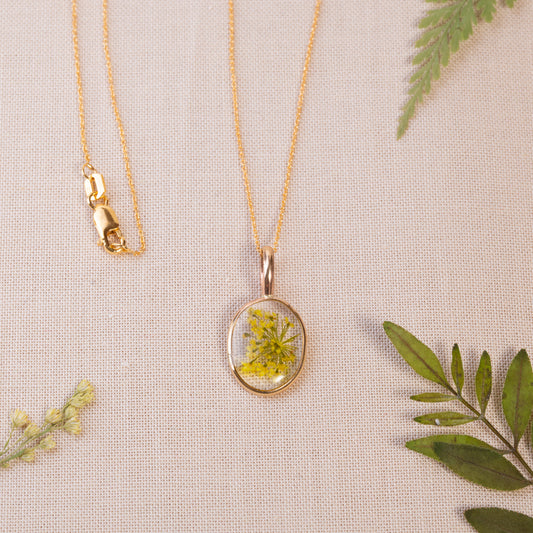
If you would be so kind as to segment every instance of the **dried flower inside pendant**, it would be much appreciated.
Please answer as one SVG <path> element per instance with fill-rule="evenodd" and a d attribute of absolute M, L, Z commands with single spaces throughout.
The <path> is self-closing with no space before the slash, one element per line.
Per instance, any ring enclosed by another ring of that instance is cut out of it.
<path fill-rule="evenodd" d="M 248 390 L 260 394 L 269 394 L 281 391 L 291 384 L 298 375 L 303 365 L 306 348 L 306 334 L 303 322 L 298 314 L 288 303 L 272 296 L 274 272 L 274 250 L 270 247 L 263 247 L 261 254 L 261 284 L 263 296 L 248 303 L 237 312 L 230 326 L 228 336 L 228 353 L 230 366 L 240 383 Z"/>
<path fill-rule="evenodd" d="M 238 312 L 231 325 L 228 340 L 228 350 L 230 365 L 241 384 L 253 392 L 267 394 L 280 391 L 286 387 L 295 379 L 302 367 L 305 355 L 305 329 L 299 316 L 294 309 L 281 300 L 268 296 L 250 302 Z"/>
<path fill-rule="evenodd" d="M 277 383 L 285 378 L 289 373 L 296 359 L 295 352 L 297 348 L 295 341 L 301 335 L 293 334 L 295 326 L 286 315 L 281 319 L 278 312 L 270 312 L 250 307 L 248 311 L 248 324 L 251 331 L 243 333 L 243 337 L 249 341 L 246 350 L 246 361 L 241 364 L 239 370 L 240 374 L 252 374 L 259 377 L 265 377 Z"/>

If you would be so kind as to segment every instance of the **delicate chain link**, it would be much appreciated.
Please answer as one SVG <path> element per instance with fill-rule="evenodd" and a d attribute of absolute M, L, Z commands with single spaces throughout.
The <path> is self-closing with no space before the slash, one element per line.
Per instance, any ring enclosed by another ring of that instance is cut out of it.
<path fill-rule="evenodd" d="M 77 89 L 79 111 L 80 129 L 82 149 L 84 153 L 84 157 L 87 165 L 91 165 L 90 157 L 87 144 L 86 135 L 85 112 L 82 86 L 80 62 L 78 34 L 78 21 L 76 0 L 72 0 L 72 32 L 74 52 L 75 68 L 76 73 Z"/>
<path fill-rule="evenodd" d="M 238 100 L 237 81 L 235 63 L 235 35 L 234 12 L 234 0 L 229 0 L 229 56 L 235 130 L 237 140 L 240 163 L 245 189 L 256 250 L 261 254 L 261 248 L 256 219 L 247 164 L 245 156 L 241 132 Z M 314 15 L 305 58 L 297 104 L 295 121 L 293 129 L 280 209 L 273 247 L 275 253 L 278 248 L 286 207 L 293 166 L 295 151 L 304 99 L 308 72 L 320 10 L 321 0 L 316 0 Z"/>
<path fill-rule="evenodd" d="M 142 254 L 146 248 L 144 233 L 142 226 L 138 204 L 138 199 L 132 175 L 130 162 L 125 133 L 121 117 L 118 108 L 115 90 L 110 56 L 109 45 L 108 8 L 108 0 L 102 0 L 103 38 L 103 45 L 106 62 L 109 90 L 116 123 L 119 131 L 124 163 L 132 200 L 134 214 L 140 242 L 140 246 L 138 250 L 134 250 L 124 247 L 123 252 L 137 256 Z M 86 134 L 85 112 L 81 73 L 78 34 L 77 0 L 72 0 L 72 30 L 78 99 L 81 143 L 86 163 L 92 167 L 87 143 Z"/>

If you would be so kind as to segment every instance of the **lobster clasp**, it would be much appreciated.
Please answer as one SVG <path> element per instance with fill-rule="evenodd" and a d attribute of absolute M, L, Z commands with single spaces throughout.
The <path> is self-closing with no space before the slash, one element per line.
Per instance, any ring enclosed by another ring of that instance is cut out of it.
<path fill-rule="evenodd" d="M 99 204 L 94 207 L 94 214 L 93 219 L 100 239 L 100 243 L 104 246 L 105 250 L 110 253 L 120 253 L 125 251 L 126 247 L 125 239 L 123 237 L 120 229 L 118 220 L 114 211 L 109 205 L 103 204 Z"/>

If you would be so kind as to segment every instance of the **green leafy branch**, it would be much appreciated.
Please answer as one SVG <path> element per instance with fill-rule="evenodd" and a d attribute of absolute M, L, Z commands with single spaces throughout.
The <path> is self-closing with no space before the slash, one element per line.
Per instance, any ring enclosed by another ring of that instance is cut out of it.
<path fill-rule="evenodd" d="M 33 462 L 38 451 L 47 451 L 55 448 L 56 444 L 51 435 L 55 431 L 62 430 L 77 436 L 81 431 L 81 424 L 79 418 L 79 410 L 90 403 L 94 397 L 93 386 L 86 380 L 82 380 L 78 385 L 75 392 L 67 401 L 62 409 L 51 408 L 47 410 L 43 424 L 39 426 L 32 422 L 26 412 L 19 409 L 14 410 L 11 414 L 11 428 L 7 439 L 4 445 L 0 450 L 0 467 L 9 467 L 13 461 L 20 460 L 27 462 Z"/>
<path fill-rule="evenodd" d="M 527 351 L 522 350 L 515 356 L 507 372 L 504 384 L 501 404 L 512 438 L 505 437 L 485 415 L 492 391 L 492 369 L 490 357 L 486 351 L 482 354 L 474 380 L 477 403 L 477 407 L 462 395 L 465 378 L 461 354 L 457 344 L 452 349 L 451 373 L 453 385 L 448 380 L 440 362 L 432 350 L 403 328 L 390 322 L 384 322 L 384 330 L 398 352 L 414 371 L 424 378 L 441 386 L 445 392 L 431 392 L 414 395 L 410 398 L 418 402 L 437 403 L 457 401 L 468 412 L 444 411 L 421 415 L 414 419 L 417 423 L 438 426 L 456 426 L 476 422 L 481 423 L 499 439 L 504 449 L 496 448 L 481 440 L 465 434 L 439 434 L 406 442 L 406 447 L 442 463 L 463 478 L 488 488 L 505 491 L 512 491 L 533 485 L 533 469 L 524 458 L 519 446 L 530 421 L 533 409 L 533 371 Z M 490 525 L 499 521 L 514 520 L 529 524 L 527 529 L 505 529 L 505 531 L 524 531 L 533 532 L 533 519 L 504 510 L 491 508 L 466 511 L 465 516 L 475 528 L 478 523 L 481 532 L 504 531 Z M 522 472 L 504 456 L 512 456 L 521 467 Z"/>
<path fill-rule="evenodd" d="M 401 138 L 405 132 L 414 113 L 417 104 L 422 102 L 425 95 L 430 93 L 432 81 L 439 80 L 441 67 L 447 67 L 451 54 L 457 52 L 461 42 L 466 40 L 472 35 L 474 26 L 481 21 L 491 22 L 496 11 L 498 0 L 425 0 L 431 4 L 441 4 L 439 7 L 429 10 L 418 26 L 425 31 L 415 44 L 416 48 L 421 49 L 413 60 L 413 65 L 418 67 L 410 79 L 409 98 L 403 109 L 397 132 L 397 139 Z M 515 0 L 504 0 L 507 7 L 513 7 Z"/>

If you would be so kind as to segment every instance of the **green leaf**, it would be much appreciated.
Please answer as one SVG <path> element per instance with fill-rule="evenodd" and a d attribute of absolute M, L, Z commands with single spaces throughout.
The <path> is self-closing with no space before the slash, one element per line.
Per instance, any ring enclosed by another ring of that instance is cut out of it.
<path fill-rule="evenodd" d="M 435 435 L 414 440 L 409 441 L 405 444 L 407 448 L 427 456 L 435 460 L 440 461 L 435 453 L 434 448 L 435 443 L 440 442 L 455 444 L 461 444 L 480 447 L 478 448 L 490 449 L 498 453 L 500 452 L 483 441 L 467 435 L 444 434 L 442 435 Z"/>
<path fill-rule="evenodd" d="M 435 453 L 440 460 L 454 472 L 465 479 L 488 488 L 507 491 L 516 490 L 530 485 L 529 481 L 519 472 L 515 466 L 499 453 L 491 450 L 463 444 L 453 444 L 438 442 L 433 445 Z"/>
<path fill-rule="evenodd" d="M 451 49 L 452 53 L 456 53 L 458 51 L 462 38 L 462 34 L 460 28 L 456 28 L 452 34 L 452 36 L 450 42 Z"/>
<path fill-rule="evenodd" d="M 436 26 L 443 22 L 447 21 L 453 16 L 456 6 L 452 4 L 444 7 L 433 9 L 427 12 L 426 16 L 423 18 L 419 24 L 419 28 L 423 29 L 432 26 Z"/>
<path fill-rule="evenodd" d="M 418 26 L 425 30 L 417 41 L 415 46 L 422 49 L 414 58 L 413 64 L 424 66 L 428 63 L 429 67 L 422 75 L 413 76 L 410 85 L 418 81 L 419 77 L 424 79 L 421 85 L 421 92 L 416 91 L 417 97 L 409 100 L 402 110 L 397 131 L 397 139 L 402 138 L 414 114 L 416 104 L 422 102 L 423 94 L 428 94 L 431 89 L 431 81 L 440 78 L 440 67 L 449 65 L 450 52 L 455 53 L 459 48 L 461 41 L 467 40 L 473 34 L 473 26 L 483 20 L 488 22 L 492 21 L 497 5 L 497 0 L 425 0 L 431 4 L 443 4 L 439 7 L 428 10 Z M 505 0 L 508 7 L 513 7 L 515 0 Z M 414 94 L 412 86 L 409 94 Z"/>
<path fill-rule="evenodd" d="M 437 28 L 432 28 L 424 32 L 423 36 L 414 44 L 417 48 L 425 46 L 432 42 L 436 39 L 441 35 L 442 31 L 439 27 L 435 27 Z"/>
<path fill-rule="evenodd" d="M 476 20 L 475 17 L 472 0 L 467 0 L 462 11 L 460 20 L 460 24 L 462 31 L 464 41 L 472 34 L 473 30 L 473 26 Z"/>
<path fill-rule="evenodd" d="M 533 519 L 523 514 L 499 508 L 492 508 L 476 508 L 465 511 L 465 517 L 470 524 L 480 533 L 533 533 Z"/>
<path fill-rule="evenodd" d="M 421 82 L 409 88 L 409 94 L 413 96 L 412 100 L 416 101 L 418 98 L 422 96 L 422 92 L 427 78 L 427 70 L 425 66 L 422 70 L 421 68 L 422 73 L 422 77 Z"/>
<path fill-rule="evenodd" d="M 457 399 L 457 397 L 453 395 L 449 395 L 440 393 L 421 393 L 423 394 L 414 395 L 409 398 L 413 400 L 421 402 L 431 403 L 442 402 L 446 402 L 451 401 Z"/>
<path fill-rule="evenodd" d="M 488 353 L 484 351 L 481 357 L 478 369 L 476 375 L 476 391 L 481 413 L 484 414 L 489 400 L 492 388 L 492 371 L 490 357 Z"/>
<path fill-rule="evenodd" d="M 459 393 L 460 395 L 464 384 L 464 373 L 462 360 L 459 348 L 457 344 L 454 344 L 452 351 L 452 356 L 451 371 L 453 379 Z"/>
<path fill-rule="evenodd" d="M 432 62 L 432 78 L 437 81 L 440 77 L 440 56 L 438 55 L 436 56 L 435 56 Z"/>
<path fill-rule="evenodd" d="M 434 43 L 427 48 L 423 50 L 416 55 L 412 61 L 413 65 L 417 65 L 423 63 L 431 58 L 433 58 L 435 53 L 435 49 L 438 43 Z"/>
<path fill-rule="evenodd" d="M 450 46 L 449 41 L 448 39 L 444 39 L 441 44 L 440 51 L 440 59 L 443 66 L 445 67 L 447 66 L 449 62 L 450 52 Z"/>
<path fill-rule="evenodd" d="M 470 416 L 455 412 L 447 412 L 433 413 L 420 416 L 414 419 L 416 422 L 427 425 L 446 426 L 453 426 L 465 424 L 477 420 L 477 417 Z"/>
<path fill-rule="evenodd" d="M 405 132 L 408 126 L 410 120 L 414 114 L 415 106 L 419 98 L 418 94 L 411 97 L 406 104 L 403 109 L 403 114 L 399 121 L 399 125 L 397 133 L 398 140 Z"/>
<path fill-rule="evenodd" d="M 521 350 L 514 358 L 509 368 L 504 385 L 502 397 L 502 404 L 504 413 L 508 424 L 513 434 L 515 449 L 526 428 L 530 418 L 533 407 L 533 374 L 531 364 L 526 350 Z"/>
<path fill-rule="evenodd" d="M 450 390 L 451 388 L 446 378 L 441 365 L 435 354 L 424 344 L 411 334 L 401 327 L 390 322 L 384 322 L 384 329 L 389 338 L 397 350 L 407 363 L 421 376 L 429 380 L 437 383 L 445 387 Z"/>
<path fill-rule="evenodd" d="M 492 22 L 493 16 L 496 11 L 496 0 L 476 0 L 476 7 L 479 9 L 480 15 L 486 22 Z"/>
<path fill-rule="evenodd" d="M 426 71 L 424 68 L 422 68 L 418 70 L 411 76 L 410 83 L 414 84 L 413 83 L 418 80 L 423 76 Z"/>

